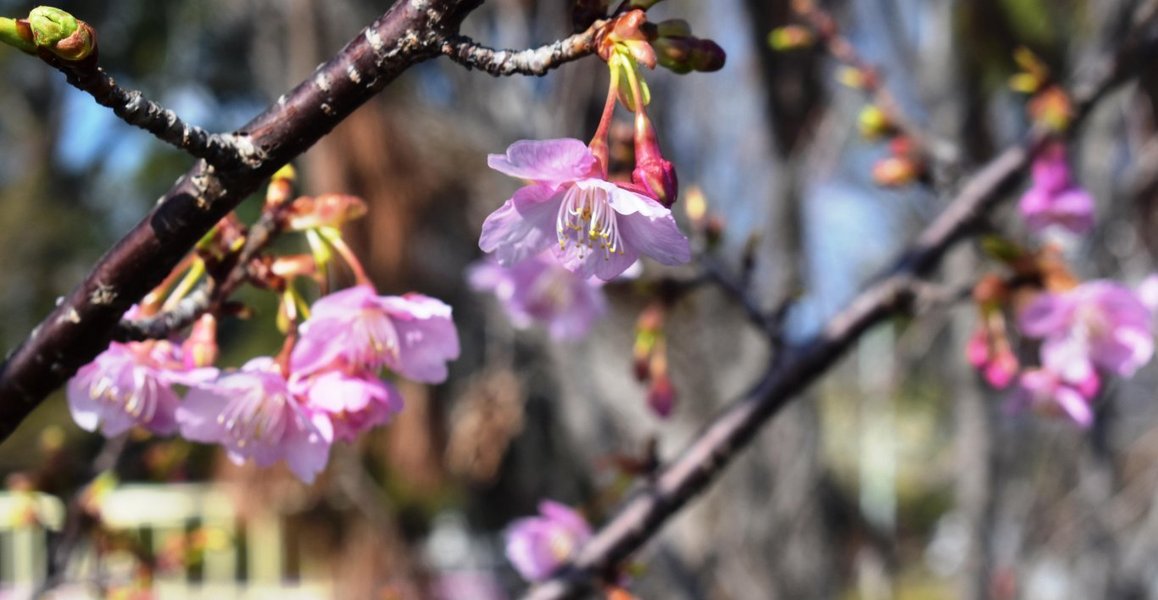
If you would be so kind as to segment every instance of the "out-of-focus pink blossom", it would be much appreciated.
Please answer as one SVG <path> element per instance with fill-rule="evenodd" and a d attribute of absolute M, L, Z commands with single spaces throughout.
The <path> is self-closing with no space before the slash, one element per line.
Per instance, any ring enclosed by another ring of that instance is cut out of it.
<path fill-rule="evenodd" d="M 1151 274 L 1145 278 L 1136 286 L 1135 290 L 1141 302 L 1153 313 L 1158 312 L 1158 274 Z"/>
<path fill-rule="evenodd" d="M 1151 332 L 1151 312 L 1135 292 L 1118 283 L 1095 279 L 1063 293 L 1044 293 L 1028 304 L 1019 316 L 1019 329 L 1027 336 L 1043 339 L 1041 353 L 1043 366 L 1056 373 L 1066 381 L 1078 382 L 1087 380 L 1097 367 L 1124 377 L 1132 376 L 1137 369 L 1149 361 L 1154 351 L 1154 344 Z"/>
<path fill-rule="evenodd" d="M 1100 386 L 1099 378 L 1092 372 L 1083 381 L 1071 382 L 1064 379 L 1058 374 L 1048 369 L 1027 369 L 1020 375 L 1018 391 L 1013 398 L 1014 409 L 1027 408 L 1039 413 L 1051 415 L 1063 415 L 1082 427 L 1091 426 L 1094 417 L 1091 402 L 1096 395 Z"/>
<path fill-rule="evenodd" d="M 291 354 L 292 373 L 303 376 L 330 370 L 341 370 L 349 372 L 374 371 L 384 366 L 410 379 L 430 383 L 443 382 L 447 376 L 447 361 L 457 358 L 460 351 L 459 341 L 451 316 L 451 308 L 439 300 L 418 294 L 399 296 L 379 296 L 369 285 L 359 285 L 323 297 L 313 304 L 310 317 L 300 326 L 301 337 Z"/>
<path fill-rule="evenodd" d="M 217 371 L 211 368 L 187 368 L 180 347 L 166 340 L 123 343 L 114 342 L 92 362 L 80 368 L 67 385 L 68 404 L 73 418 L 81 428 L 90 431 L 100 430 L 106 436 L 116 436 L 138 425 L 158 434 L 167 435 L 178 430 L 174 414 L 180 399 L 172 385 L 188 385 L 213 378 Z"/>
<path fill-rule="evenodd" d="M 325 467 L 333 437 L 333 426 L 324 414 L 308 410 L 291 391 L 286 380 L 273 360 L 267 357 L 251 359 L 238 371 L 223 375 L 214 381 L 192 387 L 176 412 L 182 435 L 190 440 L 224 445 L 231 460 L 238 464 L 251 457 L 262 468 L 283 459 L 298 478 L 308 483 Z"/>
<path fill-rule="evenodd" d="M 596 278 L 586 278 L 566 269 L 545 253 L 541 253 L 509 267 L 503 267 L 489 257 L 469 267 L 468 276 L 470 284 L 476 290 L 493 292 L 512 323 L 519 328 L 527 328 L 537 323 L 545 325 L 553 338 L 561 340 L 579 339 L 586 335 L 592 325 L 606 310 L 606 301 L 602 288 L 602 282 Z"/>
<path fill-rule="evenodd" d="M 546 579 L 554 570 L 573 557 L 576 552 L 591 536 L 590 526 L 580 514 L 565 505 L 546 499 L 538 505 L 540 516 L 517 519 L 506 531 L 506 555 L 518 572 L 529 581 L 540 581 Z"/>
<path fill-rule="evenodd" d="M 483 252 L 494 253 L 501 265 L 510 266 L 549 248 L 560 264 L 584 277 L 595 276 L 607 281 L 622 272 L 644 254 L 666 265 L 683 264 L 691 259 L 688 239 L 680 232 L 670 211 L 655 199 L 607 181 L 602 167 L 587 145 L 577 139 L 555 139 L 539 141 L 518 141 L 510 146 L 505 155 L 490 155 L 488 164 L 494 169 L 511 176 L 529 180 L 531 184 L 521 188 L 484 222 L 479 244 Z"/>
<path fill-rule="evenodd" d="M 330 371 L 319 374 L 301 382 L 291 382 L 291 389 L 300 389 L 309 409 L 325 414 L 331 420 L 335 440 L 354 441 L 357 436 L 371 428 L 385 423 L 402 408 L 403 403 L 401 395 L 393 386 L 375 377 L 350 375 L 340 371 Z"/>
<path fill-rule="evenodd" d="M 1085 233 L 1094 226 L 1094 201 L 1090 194 L 1073 181 L 1066 158 L 1065 147 L 1060 143 L 1054 143 L 1043 149 L 1035 158 L 1032 167 L 1032 185 L 1023 195 L 1019 204 L 1020 212 L 1030 230 L 1037 233 L 1052 225 L 1056 225 L 1075 233 Z"/>

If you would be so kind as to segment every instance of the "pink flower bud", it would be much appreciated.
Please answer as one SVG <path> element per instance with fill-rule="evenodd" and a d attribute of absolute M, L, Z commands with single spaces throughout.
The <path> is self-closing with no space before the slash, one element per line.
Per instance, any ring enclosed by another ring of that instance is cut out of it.
<path fill-rule="evenodd" d="M 678 195 L 678 179 L 673 165 L 662 157 L 653 127 L 645 114 L 641 111 L 636 113 L 635 130 L 635 151 L 636 167 L 632 175 L 633 182 L 649 191 L 660 203 L 669 208 L 675 203 Z"/>
<path fill-rule="evenodd" d="M 666 418 L 670 416 L 674 407 L 675 401 L 675 391 L 669 378 L 666 373 L 659 376 L 654 376 L 648 390 L 647 401 L 650 408 L 661 418 Z"/>

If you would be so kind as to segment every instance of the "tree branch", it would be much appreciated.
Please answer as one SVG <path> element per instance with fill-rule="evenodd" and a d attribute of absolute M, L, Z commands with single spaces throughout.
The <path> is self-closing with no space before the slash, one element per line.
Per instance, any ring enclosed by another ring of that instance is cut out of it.
<path fill-rule="evenodd" d="M 121 88 L 105 71 L 97 66 L 94 53 L 92 59 L 76 62 L 62 60 L 49 53 L 42 53 L 41 58 L 65 74 L 67 81 L 74 86 L 90 94 L 98 104 L 112 109 L 115 114 L 127 123 L 145 130 L 162 140 L 218 168 L 235 168 L 242 165 L 254 167 L 260 166 L 263 158 L 261 150 L 249 143 L 247 137 L 216 134 L 185 123 L 173 112 L 146 98 L 140 91 Z"/>
<path fill-rule="evenodd" d="M 206 232 L 285 163 L 300 154 L 411 65 L 437 56 L 444 40 L 456 33 L 461 22 L 482 0 L 407 0 L 398 2 L 308 78 L 233 135 L 246 139 L 255 150 L 253 163 L 234 168 L 215 167 L 201 160 L 174 184 L 152 211 L 105 255 L 88 275 L 0 366 L 0 441 L 6 438 L 44 397 L 107 347 L 119 320 L 131 305 L 159 283 Z"/>
<path fill-rule="evenodd" d="M 950 247 L 969 233 L 1021 178 L 1033 154 L 1050 134 L 1034 129 L 1021 143 L 1002 152 L 968 180 L 944 212 L 921 233 L 892 267 L 863 291 L 808 342 L 790 349 L 784 359 L 770 368 L 752 390 L 718 414 L 684 451 L 638 490 L 577 554 L 573 561 L 551 579 L 531 589 L 525 597 L 538 600 L 578 597 L 597 590 L 597 578 L 614 579 L 618 565 L 652 536 L 673 515 L 711 483 L 769 419 L 836 362 L 869 327 L 910 310 L 923 289 L 922 278 L 932 273 Z M 1100 97 L 1156 57 L 1158 40 L 1133 35 L 1123 45 L 1119 53 L 1102 65 L 1087 84 L 1075 88 L 1076 126 Z"/>
<path fill-rule="evenodd" d="M 584 31 L 541 47 L 519 51 L 513 50 L 497 50 L 479 44 L 467 36 L 457 35 L 448 37 L 442 45 L 441 53 L 470 69 L 478 69 L 495 76 L 526 75 L 542 76 L 551 70 L 569 62 L 588 56 L 594 52 L 596 32 L 605 25 L 606 21 L 601 20 L 594 23 Z"/>

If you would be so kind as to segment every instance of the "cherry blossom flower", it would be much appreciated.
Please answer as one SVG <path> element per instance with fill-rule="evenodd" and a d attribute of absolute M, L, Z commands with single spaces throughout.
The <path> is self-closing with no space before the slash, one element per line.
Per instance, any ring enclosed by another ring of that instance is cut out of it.
<path fill-rule="evenodd" d="M 1094 416 L 1091 404 L 1099 389 L 1100 383 L 1096 374 L 1092 372 L 1082 382 L 1071 382 L 1064 379 L 1057 373 L 1048 369 L 1027 369 L 1020 375 L 1018 392 L 1013 396 L 1012 409 L 1028 408 L 1036 412 L 1051 415 L 1064 415 L 1083 428 L 1092 425 Z"/>
<path fill-rule="evenodd" d="M 644 254 L 666 265 L 683 264 L 691 259 L 688 239 L 680 232 L 670 211 L 655 199 L 606 180 L 602 167 L 588 146 L 576 139 L 555 139 L 539 141 L 524 140 L 513 143 L 504 155 L 490 155 L 488 163 L 492 168 L 510 176 L 531 180 L 530 184 L 521 188 L 484 222 L 479 244 L 483 252 L 494 253 L 501 265 L 510 266 L 549 248 L 559 263 L 583 277 L 595 276 L 607 281 L 622 272 Z"/>
<path fill-rule="evenodd" d="M 354 376 L 338 371 L 329 371 L 307 379 L 303 382 L 291 382 L 291 389 L 300 389 L 309 409 L 325 414 L 331 420 L 335 440 L 353 441 L 366 430 L 385 423 L 402 408 L 403 403 L 401 395 L 393 386 L 374 377 Z"/>
<path fill-rule="evenodd" d="M 506 555 L 518 572 L 529 581 L 540 581 L 545 579 L 557 568 L 573 557 L 576 552 L 592 535 L 590 527 L 586 521 L 579 513 L 564 505 L 550 500 L 539 503 L 540 516 L 518 519 L 505 531 Z"/>
<path fill-rule="evenodd" d="M 384 366 L 410 379 L 428 383 L 439 383 L 447 378 L 447 361 L 457 358 L 460 351 L 459 340 L 451 318 L 451 308 L 439 300 L 418 294 L 399 296 L 378 296 L 369 285 L 359 285 L 326 296 L 316 301 L 311 310 L 311 315 L 300 327 L 301 336 L 291 356 L 291 372 L 303 376 L 330 370 L 343 370 L 353 373 L 365 370 L 374 371 Z"/>
<path fill-rule="evenodd" d="M 223 375 L 214 381 L 192 387 L 176 412 L 182 435 L 190 440 L 224 445 L 232 461 L 239 464 L 250 458 L 263 468 L 283 459 L 298 478 L 309 484 L 325 466 L 333 437 L 333 427 L 326 415 L 308 410 L 291 391 L 285 378 L 274 361 L 266 356 L 249 360 L 239 371 Z"/>
<path fill-rule="evenodd" d="M 100 430 L 106 437 L 116 436 L 138 425 L 158 434 L 167 435 L 178 430 L 174 415 L 179 402 L 179 396 L 173 388 L 174 384 L 187 385 L 214 378 L 218 370 L 211 368 L 187 368 L 180 347 L 166 340 L 123 343 L 114 342 L 92 362 L 80 368 L 67 385 L 67 395 L 70 411 L 77 425 L 88 431 Z"/>
<path fill-rule="evenodd" d="M 1043 149 L 1032 162 L 1032 185 L 1023 195 L 1019 204 L 1019 210 L 1029 229 L 1037 234 L 1053 224 L 1075 233 L 1085 233 L 1094 226 L 1094 200 L 1087 191 L 1077 185 L 1072 179 L 1066 157 L 1065 146 L 1055 142 Z"/>
<path fill-rule="evenodd" d="M 526 328 L 538 323 L 546 325 L 551 337 L 558 340 L 574 340 L 585 336 L 593 324 L 606 310 L 606 299 L 602 290 L 602 282 L 596 278 L 585 278 L 563 267 L 547 254 L 541 253 L 509 267 L 502 267 L 492 259 L 483 259 L 468 269 L 468 280 L 475 290 L 493 292 L 513 325 L 518 328 Z"/>
<path fill-rule="evenodd" d="M 1150 360 L 1155 348 L 1151 332 L 1151 312 L 1135 292 L 1116 282 L 1095 279 L 1063 293 L 1043 293 L 1022 310 L 1019 316 L 1019 327 L 1026 336 L 1042 339 L 1042 364 L 1068 382 L 1086 381 L 1097 367 L 1124 377 L 1132 376 L 1136 370 Z"/>

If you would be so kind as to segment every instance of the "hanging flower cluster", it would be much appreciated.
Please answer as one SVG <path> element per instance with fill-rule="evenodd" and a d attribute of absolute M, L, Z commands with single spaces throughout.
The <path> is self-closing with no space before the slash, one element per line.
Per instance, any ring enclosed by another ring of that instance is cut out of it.
<path fill-rule="evenodd" d="M 675 168 L 661 153 L 654 128 L 645 112 L 651 96 L 639 66 L 653 68 L 658 64 L 678 72 L 719 69 L 723 64 L 723 52 L 714 43 L 693 37 L 685 21 L 668 21 L 655 25 L 647 23 L 645 11 L 637 8 L 616 15 L 597 36 L 597 51 L 610 67 L 610 83 L 602 117 L 590 144 L 576 139 L 524 140 L 513 143 L 504 154 L 489 156 L 488 166 L 500 172 L 529 182 L 484 221 L 479 246 L 501 267 L 519 271 L 502 277 L 491 267 L 479 267 L 473 276 L 476 288 L 493 290 L 500 295 L 517 325 L 532 320 L 548 321 L 555 337 L 573 338 L 582 335 L 602 308 L 602 300 L 596 300 L 590 278 L 611 281 L 644 255 L 669 266 L 690 261 L 690 243 L 678 227 L 670 209 L 679 194 Z M 611 177 L 608 134 L 617 102 L 634 112 L 634 164 L 629 179 L 616 180 Z M 547 257 L 575 275 L 572 281 L 544 265 Z M 570 307 L 579 314 L 563 318 L 561 307 Z"/>
<path fill-rule="evenodd" d="M 285 229 L 304 232 L 312 250 L 311 255 L 274 257 L 238 255 L 250 237 L 258 237 L 229 216 L 198 247 L 196 254 L 183 264 L 187 269 L 181 282 L 168 292 L 166 283 L 126 316 L 134 320 L 175 309 L 188 294 L 196 280 L 207 274 L 221 285 L 214 272 L 248 258 L 247 277 L 282 296 L 277 319 L 287 338 L 279 355 L 253 358 L 236 370 L 213 367 L 217 355 L 216 320 L 211 312 L 200 317 L 187 337 L 111 344 L 108 350 L 79 370 L 68 386 L 69 406 L 76 422 L 84 429 L 114 436 L 137 426 L 163 436 L 178 433 L 189 440 L 222 445 L 235 463 L 251 459 L 261 467 L 284 461 L 301 480 L 311 482 L 326 465 L 333 441 L 352 441 L 367 430 L 387 422 L 402 406 L 401 395 L 382 375 L 386 372 L 426 383 L 439 383 L 447 378 L 447 362 L 459 356 L 459 342 L 448 305 L 423 295 L 378 296 L 357 259 L 341 238 L 340 225 L 365 213 L 365 206 L 354 196 L 328 195 L 291 199 L 292 171 L 282 171 L 270 184 L 261 223 L 268 235 Z M 359 282 L 354 287 L 323 295 L 307 310 L 293 283 L 298 278 L 312 279 L 327 289 L 328 271 L 335 255 L 342 257 Z M 309 315 L 298 324 L 300 311 Z"/>
<path fill-rule="evenodd" d="M 966 356 L 991 387 L 1004 390 L 1017 382 L 1008 406 L 1015 410 L 1030 409 L 1039 413 L 1064 416 L 1085 428 L 1094 422 L 1094 405 L 1107 377 L 1128 378 L 1149 361 L 1154 353 L 1153 308 L 1144 288 L 1134 289 L 1112 280 L 1079 281 L 1068 268 L 1059 250 L 1050 245 L 1033 252 L 1010 242 L 990 241 L 989 250 L 1012 270 L 1012 276 L 988 275 L 973 289 L 982 324 L 968 342 Z M 1060 141 L 1051 141 L 1042 147 L 1033 164 L 1033 182 L 1022 198 L 1018 209 L 1028 230 L 1036 235 L 1056 226 L 1079 234 L 1094 227 L 1093 199 L 1072 180 L 1065 158 L 1065 149 Z M 1017 340 L 1038 347 L 1038 357 L 1023 364 L 1017 353 Z"/>

